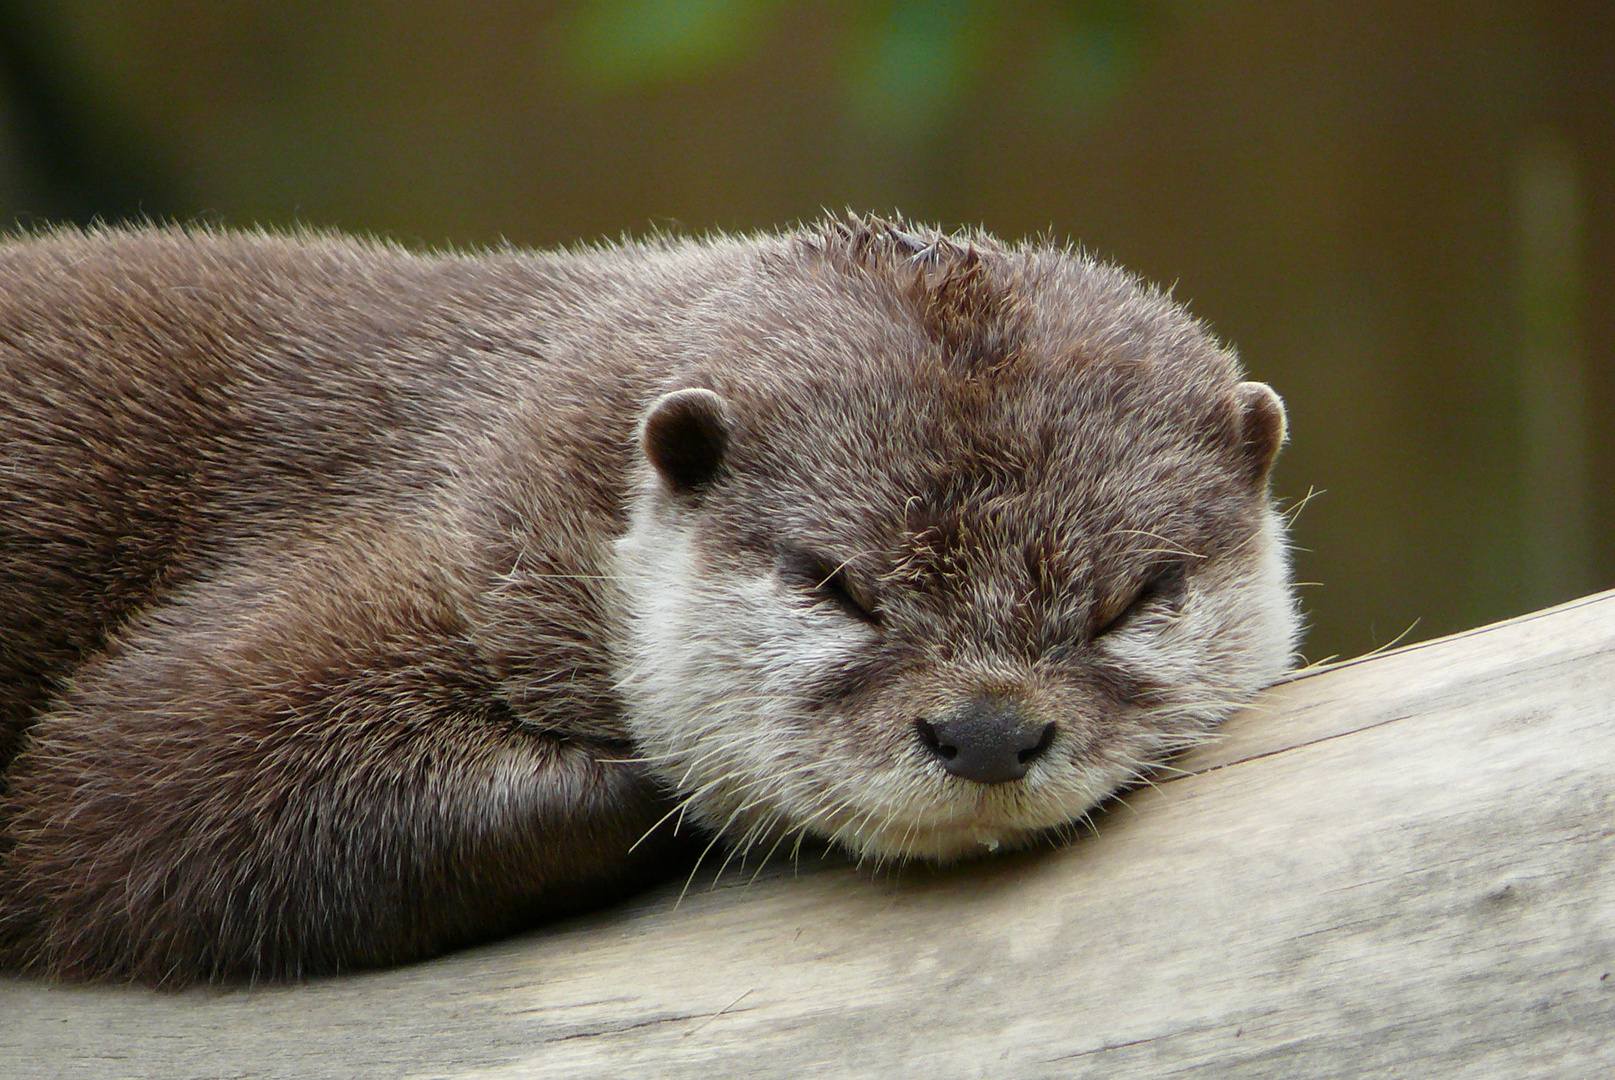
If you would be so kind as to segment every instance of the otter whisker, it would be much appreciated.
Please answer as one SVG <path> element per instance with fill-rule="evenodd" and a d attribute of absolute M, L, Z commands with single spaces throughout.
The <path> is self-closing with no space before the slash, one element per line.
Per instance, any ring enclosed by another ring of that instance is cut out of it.
<path fill-rule="evenodd" d="M 1320 489 L 1309 486 L 1307 493 L 1290 506 L 1282 510 L 1281 515 L 1284 519 L 1287 527 L 1293 528 L 1300 515 L 1313 499 L 1327 493 L 1326 489 Z"/>
<path fill-rule="evenodd" d="M 748 884 L 753 883 L 772 859 L 783 842 L 790 835 L 789 831 L 776 828 L 781 819 L 780 815 L 776 814 L 769 819 L 769 829 L 778 833 L 774 842 L 759 862 Z"/>
<path fill-rule="evenodd" d="M 1187 558 L 1200 559 L 1207 558 L 1204 554 L 1187 549 L 1171 538 L 1148 530 L 1125 528 L 1117 528 L 1104 535 L 1107 539 L 1114 536 L 1142 536 L 1160 541 L 1170 546 L 1160 553 L 1180 555 Z"/>

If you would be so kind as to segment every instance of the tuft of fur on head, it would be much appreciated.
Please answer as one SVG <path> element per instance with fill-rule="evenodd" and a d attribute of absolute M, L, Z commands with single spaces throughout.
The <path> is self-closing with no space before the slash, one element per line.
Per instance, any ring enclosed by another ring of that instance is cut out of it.
<path fill-rule="evenodd" d="M 1285 432 L 1282 404 L 1266 386 L 1242 381 L 1236 358 L 1163 293 L 1072 250 L 848 216 L 764 244 L 679 341 L 680 366 L 640 426 L 645 448 L 631 499 L 631 524 L 614 549 L 627 615 L 618 668 L 631 731 L 652 769 L 681 796 L 686 813 L 744 848 L 818 836 L 874 860 L 951 860 L 1026 843 L 1069 824 L 1166 756 L 1194 743 L 1288 668 L 1298 628 L 1281 521 L 1271 506 L 1266 479 Z M 985 784 L 949 773 L 916 733 L 918 725 L 984 699 L 1007 702 L 1055 735 L 1022 778 Z"/>

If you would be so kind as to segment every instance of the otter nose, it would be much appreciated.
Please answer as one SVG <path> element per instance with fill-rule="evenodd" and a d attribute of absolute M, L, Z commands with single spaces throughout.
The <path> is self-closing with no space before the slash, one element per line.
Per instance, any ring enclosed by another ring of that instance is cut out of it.
<path fill-rule="evenodd" d="M 949 716 L 934 723 L 922 719 L 915 724 L 920 740 L 950 774 L 985 784 L 1002 783 L 1022 778 L 1032 762 L 1048 748 L 1057 730 L 1053 722 L 1040 726 L 1032 722 L 1018 703 L 1000 698 L 978 698 L 968 703 Z"/>

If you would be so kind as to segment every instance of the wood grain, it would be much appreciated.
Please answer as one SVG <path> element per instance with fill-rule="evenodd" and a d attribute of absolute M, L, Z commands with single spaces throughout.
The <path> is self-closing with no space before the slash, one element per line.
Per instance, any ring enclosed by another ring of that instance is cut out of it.
<path fill-rule="evenodd" d="M 0 978 L 0 1077 L 582 1076 L 1157 1077 L 1586 1077 L 1615 1074 L 1615 592 L 1469 633 L 1306 674 L 1274 690 L 1227 725 L 1226 736 L 1106 812 L 1092 835 L 1062 850 L 1004 857 L 956 870 L 870 877 L 832 858 L 699 883 L 680 903 L 676 884 L 617 909 L 411 968 L 292 986 L 166 995 L 122 988 L 74 989 Z"/>

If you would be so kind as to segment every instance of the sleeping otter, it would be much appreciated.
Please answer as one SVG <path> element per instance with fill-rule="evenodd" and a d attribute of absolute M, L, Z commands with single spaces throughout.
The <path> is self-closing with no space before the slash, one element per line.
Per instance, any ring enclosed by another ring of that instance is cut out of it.
<path fill-rule="evenodd" d="M 0 965 L 57 977 L 159 983 L 296 976 L 408 961 L 609 899 L 681 862 L 690 827 L 759 853 L 811 836 L 875 861 L 954 860 L 1056 833 L 1164 756 L 1195 741 L 1287 667 L 1298 623 L 1267 477 L 1286 432 L 1281 402 L 1161 292 L 1070 250 L 847 216 L 779 235 L 643 242 L 560 253 L 411 254 L 389 245 L 309 233 L 273 237 L 171 228 L 53 232 L 0 245 Z"/>

